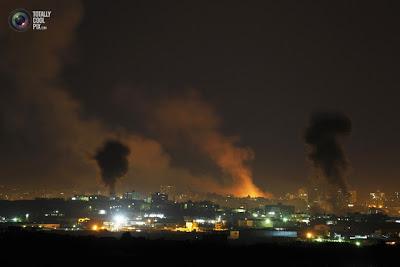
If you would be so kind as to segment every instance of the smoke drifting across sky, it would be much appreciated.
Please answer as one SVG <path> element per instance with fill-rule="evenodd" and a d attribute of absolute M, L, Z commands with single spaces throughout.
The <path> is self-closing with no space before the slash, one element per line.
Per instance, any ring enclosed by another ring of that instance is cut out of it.
<path fill-rule="evenodd" d="M 4 184 L 17 184 L 21 187 L 32 188 L 67 188 L 75 186 L 78 190 L 99 188 L 99 170 L 90 156 L 108 139 L 117 139 L 124 143 L 132 153 L 126 155 L 132 167 L 121 184 L 122 190 L 157 190 L 160 184 L 173 184 L 181 188 L 190 188 L 198 190 L 243 195 L 265 195 L 253 182 L 250 169 L 245 163 L 254 157 L 251 149 L 235 147 L 234 139 L 222 135 L 218 128 L 220 123 L 212 108 L 197 96 L 191 95 L 179 96 L 175 99 L 164 99 L 158 102 L 153 119 L 153 125 L 169 134 L 182 133 L 186 139 L 195 144 L 199 151 L 214 161 L 231 180 L 224 184 L 218 183 L 213 177 L 206 175 L 193 175 L 190 170 L 182 167 L 171 166 L 170 157 L 164 150 L 160 142 L 129 131 L 122 126 L 118 130 L 112 129 L 99 118 L 85 116 L 85 108 L 70 95 L 60 74 L 63 68 L 65 59 L 70 58 L 69 49 L 74 41 L 75 32 L 83 13 L 82 4 L 77 1 L 60 2 L 48 1 L 36 1 L 34 6 L 24 2 L 20 5 L 29 10 L 41 7 L 45 7 L 52 10 L 54 16 L 45 32 L 41 33 L 29 31 L 21 34 L 8 29 L 1 29 L 1 58 L 2 85 L 0 93 L 1 108 L 0 128 L 1 132 L 0 167 L 0 175 Z M 8 1 L 1 4 L 1 17 L 7 17 L 18 3 Z M 106 183 L 112 187 L 114 183 Z M 104 167 L 99 169 L 104 172 Z"/>

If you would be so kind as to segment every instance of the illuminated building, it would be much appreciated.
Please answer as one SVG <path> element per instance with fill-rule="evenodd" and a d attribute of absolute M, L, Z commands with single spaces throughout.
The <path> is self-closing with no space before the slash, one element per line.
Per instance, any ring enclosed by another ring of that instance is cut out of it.
<path fill-rule="evenodd" d="M 128 200 L 140 200 L 142 199 L 140 193 L 135 191 L 130 191 L 132 192 L 125 192 L 123 195 L 123 199 Z"/>
<path fill-rule="evenodd" d="M 173 201 L 175 201 L 176 197 L 176 190 L 175 186 L 169 185 L 161 185 L 160 188 L 160 193 L 164 194 L 168 196 L 168 200 Z"/>
<path fill-rule="evenodd" d="M 159 205 L 166 204 L 168 200 L 168 195 L 165 194 L 160 192 L 156 192 L 151 195 L 151 203 L 154 205 Z"/>
<path fill-rule="evenodd" d="M 340 189 L 336 191 L 335 208 L 338 209 L 343 209 L 347 207 L 350 202 L 350 196 L 349 192 L 346 192 Z"/>
<path fill-rule="evenodd" d="M 76 201 L 74 200 L 83 201 L 89 201 L 89 196 L 83 195 L 76 195 L 72 197 L 71 200 Z"/>
<path fill-rule="evenodd" d="M 385 197 L 385 193 L 382 192 L 378 190 L 376 192 L 372 192 L 369 194 L 369 198 L 367 204 L 368 207 L 373 208 L 383 208 L 385 205 L 386 198 Z"/>
<path fill-rule="evenodd" d="M 224 222 L 225 221 L 221 221 L 219 222 L 215 222 L 214 229 L 216 231 L 221 231 L 226 230 L 226 228 Z"/>
<path fill-rule="evenodd" d="M 297 193 L 297 197 L 300 199 L 304 200 L 304 201 L 308 202 L 308 194 L 305 188 L 299 188 Z"/>
<path fill-rule="evenodd" d="M 355 190 L 350 190 L 348 191 L 349 197 L 349 204 L 354 204 L 352 205 L 356 204 L 357 200 L 357 191 Z"/>
<path fill-rule="evenodd" d="M 198 223 L 192 221 L 188 221 L 185 223 L 185 227 L 178 227 L 177 226 L 176 231 L 187 232 L 196 232 L 200 231 L 200 229 L 198 225 Z"/>
<path fill-rule="evenodd" d="M 319 187 L 315 186 L 316 187 L 311 188 L 311 190 L 309 190 L 308 199 L 309 204 L 311 207 L 320 206 L 321 203 L 323 202 L 324 198 L 322 191 Z"/>

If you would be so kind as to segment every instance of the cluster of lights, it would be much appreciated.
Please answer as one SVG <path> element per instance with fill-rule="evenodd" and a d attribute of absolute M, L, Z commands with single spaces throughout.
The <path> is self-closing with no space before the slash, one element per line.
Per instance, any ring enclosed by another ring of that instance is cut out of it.
<path fill-rule="evenodd" d="M 307 232 L 305 236 L 306 236 L 307 239 L 312 240 L 318 242 L 345 242 L 345 240 L 340 236 L 339 235 L 338 239 L 324 239 L 321 237 L 320 236 L 316 237 L 315 236 L 313 232 Z M 353 243 L 353 244 L 358 247 L 360 247 L 362 245 L 361 241 L 357 240 Z"/>
<path fill-rule="evenodd" d="M 211 218 L 211 220 L 199 219 L 195 219 L 194 222 L 201 224 L 206 224 L 204 223 L 211 224 L 215 224 L 216 222 L 216 220 L 212 220 Z"/>
<path fill-rule="evenodd" d="M 149 214 L 145 214 L 144 217 L 149 218 L 161 218 L 159 219 L 165 218 L 165 215 L 161 213 L 151 213 Z"/>

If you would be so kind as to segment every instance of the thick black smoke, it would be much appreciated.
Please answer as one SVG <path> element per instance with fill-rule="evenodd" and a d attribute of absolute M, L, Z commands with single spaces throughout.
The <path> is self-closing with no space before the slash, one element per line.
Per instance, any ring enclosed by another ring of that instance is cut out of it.
<path fill-rule="evenodd" d="M 115 185 L 117 180 L 123 176 L 128 172 L 129 165 L 128 156 L 130 153 L 130 149 L 125 145 L 118 141 L 114 140 L 107 140 L 101 148 L 97 152 L 94 158 L 97 162 L 101 171 L 102 179 L 104 183 L 108 186 L 111 194 L 115 194 Z"/>
<path fill-rule="evenodd" d="M 319 112 L 312 115 L 309 127 L 307 129 L 305 135 L 305 141 L 311 148 L 308 158 L 313 162 L 314 166 L 322 171 L 329 184 L 337 187 L 345 192 L 347 191 L 347 185 L 344 177 L 344 173 L 347 168 L 348 163 L 343 150 L 339 142 L 338 137 L 341 136 L 349 135 L 352 127 L 350 119 L 345 115 L 341 113 L 327 112 Z"/>

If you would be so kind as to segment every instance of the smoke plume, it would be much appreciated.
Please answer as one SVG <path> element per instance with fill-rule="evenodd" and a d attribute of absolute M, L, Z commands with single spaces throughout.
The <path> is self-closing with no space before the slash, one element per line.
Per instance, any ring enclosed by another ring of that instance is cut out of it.
<path fill-rule="evenodd" d="M 135 172 L 121 170 L 110 177 L 119 177 L 126 173 L 126 178 L 120 181 L 126 190 L 154 190 L 159 188 L 160 184 L 174 184 L 181 188 L 194 188 L 203 191 L 234 194 L 244 196 L 249 194 L 253 196 L 265 194 L 253 184 L 251 171 L 247 164 L 254 156 L 250 148 L 237 147 L 237 139 L 224 136 L 219 129 L 220 123 L 212 108 L 197 96 L 185 96 L 169 101 L 161 101 L 156 109 L 155 123 L 166 134 L 170 134 L 179 139 L 177 133 L 182 134 L 200 151 L 218 165 L 232 179 L 223 184 L 218 183 L 208 175 L 195 176 L 188 169 L 174 166 L 171 162 L 171 158 L 159 141 L 145 137 L 127 129 L 126 125 L 114 125 L 95 116 L 96 112 L 87 112 L 79 99 L 74 98 L 76 89 L 70 89 L 63 73 L 66 60 L 75 59 L 69 48 L 74 44 L 76 31 L 83 15 L 83 7 L 80 1 L 71 0 L 67 2 L 46 0 L 30 1 L 15 1 L 0 1 L 0 17 L 7 18 L 12 10 L 21 6 L 29 10 L 40 10 L 44 7 L 52 12 L 52 17 L 46 24 L 48 30 L 41 32 L 28 31 L 20 34 L 7 27 L 0 27 L 0 84 L 0 175 L 3 184 L 18 184 L 27 189 L 45 188 L 50 189 L 58 188 L 92 192 L 99 189 L 95 179 L 98 168 L 90 155 L 104 144 L 104 140 L 121 140 L 130 151 L 135 151 L 135 157 L 130 154 L 125 156 Z M 110 186 L 114 184 L 106 178 L 105 183 Z M 105 177 L 109 177 L 108 171 L 104 168 Z"/>
<path fill-rule="evenodd" d="M 309 127 L 306 129 L 305 138 L 305 142 L 311 147 L 308 156 L 316 168 L 320 170 L 330 185 L 347 193 L 347 184 L 344 175 L 348 165 L 343 149 L 339 141 L 339 137 L 349 135 L 351 131 L 351 120 L 345 115 L 340 113 L 324 112 L 312 114 Z"/>
<path fill-rule="evenodd" d="M 128 157 L 130 153 L 130 149 L 125 145 L 118 141 L 113 140 L 109 140 L 105 142 L 103 147 L 98 150 L 94 158 L 97 162 L 100 169 L 103 182 L 108 186 L 111 194 L 115 194 L 115 185 L 118 179 L 125 175 L 128 171 L 129 166 Z"/>
<path fill-rule="evenodd" d="M 240 196 L 266 196 L 266 193 L 261 190 L 253 183 L 251 170 L 247 164 L 247 162 L 253 159 L 254 155 L 253 151 L 249 148 L 238 147 L 236 144 L 238 138 L 231 138 L 222 134 L 220 130 L 220 121 L 218 117 L 211 106 L 204 102 L 196 92 L 192 91 L 189 94 L 163 100 L 155 110 L 155 123 L 157 130 L 163 134 L 170 143 L 172 139 L 178 142 L 187 141 L 194 145 L 200 152 L 208 157 L 221 169 L 223 173 L 228 175 L 231 179 L 226 184 L 213 183 L 210 181 L 203 181 L 207 185 L 209 191 L 226 194 L 232 194 Z"/>

